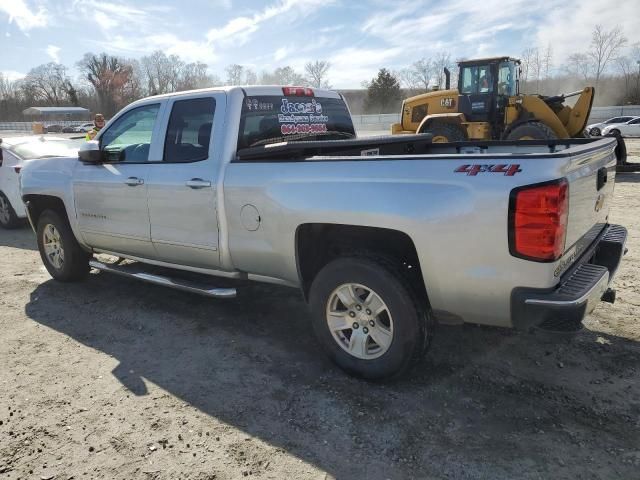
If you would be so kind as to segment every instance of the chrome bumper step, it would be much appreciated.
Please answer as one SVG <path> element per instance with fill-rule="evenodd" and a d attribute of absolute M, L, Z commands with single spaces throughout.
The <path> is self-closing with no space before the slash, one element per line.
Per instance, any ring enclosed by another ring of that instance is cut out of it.
<path fill-rule="evenodd" d="M 145 271 L 145 264 L 137 263 L 122 265 L 104 263 L 94 259 L 89 262 L 90 267 L 98 270 L 141 280 L 150 283 L 215 298 L 232 298 L 236 297 L 237 292 L 235 288 L 215 288 L 203 282 L 186 279 L 171 277 Z"/>

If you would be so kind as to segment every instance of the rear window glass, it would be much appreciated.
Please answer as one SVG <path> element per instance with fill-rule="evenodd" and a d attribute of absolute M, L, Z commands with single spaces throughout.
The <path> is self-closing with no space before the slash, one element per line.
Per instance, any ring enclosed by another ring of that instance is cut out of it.
<path fill-rule="evenodd" d="M 215 100 L 211 97 L 184 100 L 175 102 L 172 111 L 165 140 L 164 157 L 164 162 L 187 162 L 205 160 L 208 156 L 215 106 Z"/>
<path fill-rule="evenodd" d="M 298 96 L 294 97 L 276 96 L 247 96 L 243 103 L 238 144 L 238 149 L 292 140 L 325 140 L 351 138 L 355 137 L 354 127 L 346 105 L 342 99 Z"/>

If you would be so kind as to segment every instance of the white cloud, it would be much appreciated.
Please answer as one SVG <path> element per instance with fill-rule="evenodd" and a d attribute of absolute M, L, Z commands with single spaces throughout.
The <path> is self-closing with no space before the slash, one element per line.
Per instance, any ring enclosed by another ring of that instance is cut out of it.
<path fill-rule="evenodd" d="M 282 60 L 288 56 L 291 52 L 291 49 L 287 47 L 279 47 L 274 54 L 274 59 L 277 63 L 278 62 Z"/>
<path fill-rule="evenodd" d="M 157 50 L 161 50 L 168 55 L 178 55 L 183 60 L 187 62 L 201 62 L 209 64 L 214 63 L 218 58 L 212 46 L 206 42 L 183 40 L 170 33 L 163 34 L 154 34 L 132 38 L 119 35 L 113 36 L 108 43 L 104 45 L 107 50 L 125 55 L 147 55 Z"/>
<path fill-rule="evenodd" d="M 26 32 L 34 28 L 45 27 L 49 22 L 48 14 L 45 8 L 41 6 L 37 7 L 30 7 L 25 0 L 0 0 L 0 12 L 6 13 L 9 17 L 9 23 L 15 23 L 21 31 Z"/>
<path fill-rule="evenodd" d="M 563 61 L 572 53 L 585 51 L 590 45 L 592 32 L 596 24 L 600 24 L 607 30 L 620 26 L 631 44 L 640 41 L 640 30 L 639 26 L 640 10 L 640 3 L 636 0 L 618 0 L 611 5 L 592 0 L 582 0 L 579 6 L 562 3 L 558 4 L 553 10 L 543 21 L 539 22 L 534 41 L 540 47 L 552 46 L 556 67 L 560 67 Z M 567 18 L 570 18 L 570 28 L 567 28 Z"/>
<path fill-rule="evenodd" d="M 101 11 L 97 11 L 92 15 L 95 21 L 103 31 L 108 31 L 115 28 L 119 25 L 119 22 L 112 17 Z"/>
<path fill-rule="evenodd" d="M 221 28 L 216 28 L 209 30 L 206 37 L 209 42 L 236 46 L 245 44 L 258 29 L 262 23 L 277 17 L 282 17 L 286 16 L 285 20 L 290 23 L 299 18 L 308 16 L 318 9 L 332 4 L 335 0 L 280 0 L 279 2 L 266 7 L 261 11 L 250 16 L 243 16 L 234 18 Z"/>
<path fill-rule="evenodd" d="M 46 49 L 45 50 L 47 54 L 54 62 L 59 63 L 60 63 L 59 53 L 61 49 L 60 47 L 53 45 L 48 45 Z"/>
<path fill-rule="evenodd" d="M 6 70 L 0 72 L 6 80 L 7 79 L 13 81 L 19 80 L 25 77 L 27 75 L 24 73 L 13 70 Z"/>
<path fill-rule="evenodd" d="M 337 88 L 350 88 L 359 87 L 361 82 L 371 80 L 377 73 L 380 68 L 384 67 L 393 62 L 403 55 L 406 55 L 406 51 L 402 47 L 398 47 L 375 49 L 350 47 L 346 47 L 329 56 L 327 59 L 331 62 L 331 66 L 329 78 L 331 83 Z"/>

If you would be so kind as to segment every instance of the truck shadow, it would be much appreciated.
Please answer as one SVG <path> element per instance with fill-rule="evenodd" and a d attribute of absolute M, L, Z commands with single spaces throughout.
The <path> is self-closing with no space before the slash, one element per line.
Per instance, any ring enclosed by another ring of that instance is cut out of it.
<path fill-rule="evenodd" d="M 523 458 L 535 466 L 535 476 L 563 478 L 554 459 L 559 456 L 566 464 L 566 479 L 587 474 L 589 450 L 579 444 L 595 436 L 608 444 L 633 450 L 639 431 L 626 420 L 638 414 L 638 406 L 628 402 L 626 388 L 640 362 L 638 345 L 619 338 L 587 331 L 572 339 L 473 326 L 440 328 L 430 354 L 407 379 L 375 385 L 348 377 L 326 360 L 312 335 L 307 309 L 297 290 L 260 284 L 241 284 L 236 300 L 216 301 L 104 274 L 92 274 L 87 283 L 71 285 L 48 281 L 35 288 L 25 312 L 33 320 L 118 359 L 119 366 L 111 373 L 136 396 L 147 394 L 145 379 L 211 416 L 313 464 L 337 478 L 423 478 L 427 477 L 522 478 Z M 548 432 L 542 445 L 542 431 Z"/>
<path fill-rule="evenodd" d="M 640 172 L 622 172 L 616 174 L 615 181 L 617 183 L 636 183 L 640 182 Z"/>
<path fill-rule="evenodd" d="M 0 229 L 0 247 L 9 247 L 19 249 L 24 249 L 36 251 L 37 247 L 35 235 L 29 225 L 25 223 L 25 224 L 15 229 L 6 230 L 4 229 Z"/>

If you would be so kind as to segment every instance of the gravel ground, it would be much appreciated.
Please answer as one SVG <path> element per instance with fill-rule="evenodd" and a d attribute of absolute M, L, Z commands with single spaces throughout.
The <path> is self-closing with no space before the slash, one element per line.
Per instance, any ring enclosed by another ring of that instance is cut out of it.
<path fill-rule="evenodd" d="M 96 272 L 83 284 L 63 284 L 52 281 L 42 267 L 30 229 L 0 232 L 0 479 L 233 479 L 237 478 L 292 479 L 389 479 L 412 478 L 513 479 L 638 478 L 640 469 L 640 329 L 638 322 L 640 263 L 640 174 L 619 175 L 611 221 L 629 228 L 629 252 L 615 281 L 619 296 L 615 305 L 601 304 L 586 322 L 586 329 L 574 336 L 527 333 L 469 325 L 439 328 L 431 353 L 407 379 L 389 384 L 371 384 L 347 377 L 328 362 L 313 339 L 305 304 L 296 290 L 257 284 L 242 284 L 236 300 L 216 301 Z"/>

